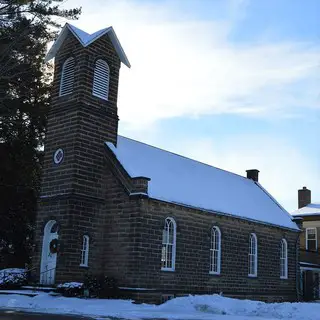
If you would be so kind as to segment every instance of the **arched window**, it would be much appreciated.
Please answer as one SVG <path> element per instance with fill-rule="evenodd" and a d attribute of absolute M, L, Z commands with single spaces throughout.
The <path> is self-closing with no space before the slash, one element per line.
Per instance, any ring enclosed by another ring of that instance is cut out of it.
<path fill-rule="evenodd" d="M 110 72 L 109 71 L 109 67 L 106 61 L 100 59 L 96 61 L 94 72 L 93 87 L 92 95 L 93 93 L 93 95 L 105 100 L 108 100 L 109 88 L 109 77 Z"/>
<path fill-rule="evenodd" d="M 61 79 L 60 86 L 60 91 L 59 95 L 62 96 L 72 93 L 73 89 L 74 79 L 74 75 L 75 61 L 73 57 L 69 57 L 64 63 L 62 69 Z"/>
<path fill-rule="evenodd" d="M 221 266 L 221 233 L 219 228 L 215 226 L 214 226 L 211 231 L 211 236 L 210 257 L 210 273 L 213 274 L 220 274 Z"/>
<path fill-rule="evenodd" d="M 287 279 L 288 277 L 288 266 L 287 241 L 284 239 L 281 240 L 280 251 L 280 278 L 283 279 Z"/>
<path fill-rule="evenodd" d="M 257 268 L 258 258 L 257 238 L 256 234 L 252 233 L 250 234 L 249 243 L 248 263 L 248 276 L 252 277 L 256 277 L 257 275 Z"/>
<path fill-rule="evenodd" d="M 166 218 L 165 221 L 164 230 L 163 228 L 162 245 L 161 266 L 161 270 L 168 271 L 173 271 L 175 270 L 175 266 L 176 244 L 176 224 L 173 218 Z"/>
<path fill-rule="evenodd" d="M 86 266 L 88 266 L 89 248 L 89 236 L 85 235 L 84 234 L 83 239 L 81 253 L 81 261 L 80 266 L 88 267 Z"/>

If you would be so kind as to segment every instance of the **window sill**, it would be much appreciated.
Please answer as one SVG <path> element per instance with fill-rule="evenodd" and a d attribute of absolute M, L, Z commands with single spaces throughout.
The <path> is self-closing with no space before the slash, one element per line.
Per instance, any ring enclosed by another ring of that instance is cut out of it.
<path fill-rule="evenodd" d="M 75 99 L 74 94 L 74 92 L 70 92 L 70 93 L 60 95 L 60 93 L 57 97 L 58 99 L 69 100 L 73 99 L 71 100 L 74 100 Z"/>
<path fill-rule="evenodd" d="M 209 271 L 209 275 L 218 276 L 222 275 L 221 274 L 220 272 L 213 272 Z"/>
<path fill-rule="evenodd" d="M 287 277 L 280 277 L 281 280 L 287 280 L 289 278 Z"/>
<path fill-rule="evenodd" d="M 169 272 L 173 272 L 176 270 L 172 268 L 161 268 L 161 271 Z"/>
<path fill-rule="evenodd" d="M 107 97 L 97 94 L 92 93 L 92 96 L 100 99 L 104 101 L 109 101 L 108 97 Z"/>
<path fill-rule="evenodd" d="M 79 266 L 83 268 L 88 268 L 88 265 L 84 264 L 80 264 Z"/>
<path fill-rule="evenodd" d="M 257 278 L 257 275 L 248 274 L 248 278 Z"/>

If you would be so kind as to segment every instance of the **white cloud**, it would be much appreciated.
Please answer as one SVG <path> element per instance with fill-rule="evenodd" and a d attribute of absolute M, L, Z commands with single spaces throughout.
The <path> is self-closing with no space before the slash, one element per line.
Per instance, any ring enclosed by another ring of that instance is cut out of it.
<path fill-rule="evenodd" d="M 123 66 L 121 72 L 118 103 L 121 133 L 135 138 L 243 175 L 246 169 L 257 168 L 261 171 L 260 180 L 269 192 L 273 195 L 290 211 L 296 209 L 297 189 L 305 185 L 312 189 L 314 195 L 320 193 L 318 168 L 308 156 L 299 153 L 298 149 L 284 141 L 280 141 L 276 137 L 252 136 L 233 137 L 225 141 L 223 145 L 212 139 L 193 139 L 191 134 L 183 139 L 167 137 L 157 121 L 163 119 L 174 117 L 195 117 L 208 114 L 232 113 L 253 116 L 293 118 L 302 115 L 304 108 L 319 108 L 319 62 L 320 50 L 319 46 L 291 41 L 279 43 L 266 43 L 261 40 L 254 43 L 231 42 L 229 36 L 236 24 L 244 17 L 247 0 L 228 0 L 229 15 L 225 15 L 224 20 L 202 21 L 186 10 L 179 1 L 167 1 L 161 2 L 113 0 L 78 1 L 68 0 L 68 7 L 83 5 L 83 14 L 80 20 L 73 23 L 88 32 L 94 32 L 112 24 L 132 65 L 130 70 Z"/>
<path fill-rule="evenodd" d="M 246 177 L 246 170 L 251 169 L 260 169 L 259 180 L 264 187 L 290 212 L 297 209 L 297 190 L 306 185 L 312 191 L 313 197 L 313 201 L 320 201 L 319 168 L 314 159 L 304 156 L 293 146 L 288 141 L 271 136 L 259 135 L 247 135 L 233 136 L 229 138 L 225 138 L 222 143 L 217 139 L 205 138 L 193 139 L 191 133 L 182 140 L 172 139 L 162 136 L 157 139 L 153 136 L 151 141 L 155 141 L 159 146 L 166 148 L 174 152 L 188 157 Z"/>
<path fill-rule="evenodd" d="M 300 107 L 317 107 L 317 84 L 320 79 L 318 71 L 320 48 L 307 44 L 294 42 L 245 44 L 231 42 L 228 37 L 239 17 L 243 17 L 243 10 L 236 10 L 240 7 L 245 8 L 247 1 L 239 0 L 229 1 L 230 16 L 226 19 L 217 21 L 201 21 L 185 10 L 179 8 L 178 2 L 142 2 L 118 0 L 114 1 L 95 1 L 93 5 L 88 6 L 88 1 L 83 1 L 84 11 L 80 21 L 74 24 L 91 33 L 112 23 L 132 65 L 132 69 L 122 68 L 119 93 L 119 112 L 121 120 L 132 125 L 141 125 L 164 118 L 210 114 L 232 113 L 259 116 L 293 113 Z M 305 95 L 297 90 L 296 84 L 306 82 L 310 88 Z M 79 2 L 68 1 L 68 6 L 79 5 Z"/>

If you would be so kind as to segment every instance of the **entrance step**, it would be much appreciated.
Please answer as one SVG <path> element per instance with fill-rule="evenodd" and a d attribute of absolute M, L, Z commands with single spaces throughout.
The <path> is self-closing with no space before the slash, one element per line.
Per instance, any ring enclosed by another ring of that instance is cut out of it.
<path fill-rule="evenodd" d="M 24 290 L 29 290 L 41 292 L 56 292 L 56 288 L 54 287 L 38 286 L 22 286 L 21 289 Z"/>
<path fill-rule="evenodd" d="M 0 295 L 2 294 L 9 295 L 7 294 L 13 295 L 15 294 L 20 295 L 32 297 L 39 295 L 39 292 L 37 292 L 29 290 L 15 290 L 11 289 L 13 290 L 0 290 Z"/>
<path fill-rule="evenodd" d="M 50 295 L 55 296 L 59 296 L 60 294 L 56 292 L 56 288 L 52 287 L 36 286 L 22 286 L 21 288 L 17 289 L 12 289 L 0 290 L 0 294 L 15 294 L 27 296 L 32 297 L 34 297 L 42 293 L 47 293 Z"/>

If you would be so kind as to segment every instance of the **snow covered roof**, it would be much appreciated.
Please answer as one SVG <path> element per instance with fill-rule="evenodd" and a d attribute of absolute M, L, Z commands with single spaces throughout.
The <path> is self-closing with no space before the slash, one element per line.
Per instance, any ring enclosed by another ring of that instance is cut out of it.
<path fill-rule="evenodd" d="M 319 215 L 320 217 L 320 203 L 311 203 L 306 206 L 299 209 L 291 213 L 292 216 L 298 216 L 296 217 L 302 216 L 300 217 L 307 216 L 314 216 Z"/>
<path fill-rule="evenodd" d="M 113 28 L 109 27 L 98 31 L 92 34 L 91 35 L 83 31 L 68 23 L 66 23 L 59 35 L 47 54 L 45 60 L 47 62 L 54 58 L 56 54 L 66 37 L 69 31 L 75 36 L 84 47 L 88 46 L 103 35 L 108 34 L 117 53 L 122 63 L 124 63 L 127 67 L 131 67 L 130 63 L 117 37 Z"/>
<path fill-rule="evenodd" d="M 150 178 L 148 186 L 148 196 L 152 198 L 168 202 L 180 204 L 215 212 L 234 216 L 263 223 L 299 230 L 289 213 L 283 208 L 264 190 L 260 184 L 244 177 L 167 151 L 118 135 L 117 147 L 108 141 L 106 144 L 114 154 L 124 168 L 131 177 L 145 177 Z"/>

